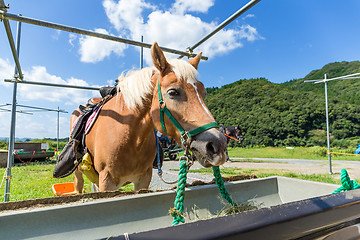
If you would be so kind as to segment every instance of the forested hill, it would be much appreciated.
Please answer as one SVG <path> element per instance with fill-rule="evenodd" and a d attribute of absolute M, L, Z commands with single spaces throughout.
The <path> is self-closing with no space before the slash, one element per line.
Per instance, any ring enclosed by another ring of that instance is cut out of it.
<path fill-rule="evenodd" d="M 245 139 L 242 145 L 287 146 L 325 145 L 326 136 L 324 130 L 326 126 L 325 109 L 324 84 L 303 83 L 306 79 L 323 79 L 325 72 L 329 78 L 360 72 L 360 61 L 344 62 L 327 64 L 322 69 L 312 71 L 302 79 L 296 79 L 280 84 L 271 83 L 265 78 L 253 79 L 244 79 L 219 88 L 207 88 L 208 94 L 206 100 L 207 105 L 219 124 L 230 125 L 240 124 L 244 132 Z M 330 127 L 334 145 L 344 143 L 343 139 L 360 136 L 360 79 L 350 80 L 333 81 L 328 83 Z"/>

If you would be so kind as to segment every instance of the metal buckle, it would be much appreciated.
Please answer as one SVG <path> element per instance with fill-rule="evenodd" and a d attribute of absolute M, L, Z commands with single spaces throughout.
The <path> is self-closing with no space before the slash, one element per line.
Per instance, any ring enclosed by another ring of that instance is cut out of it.
<path fill-rule="evenodd" d="M 181 137 L 182 141 L 188 145 L 189 145 L 189 142 L 191 138 L 189 135 L 189 132 L 185 131 L 185 132 Z"/>
<path fill-rule="evenodd" d="M 161 100 L 159 102 L 159 108 L 162 109 L 166 107 L 166 105 L 165 101 Z"/>

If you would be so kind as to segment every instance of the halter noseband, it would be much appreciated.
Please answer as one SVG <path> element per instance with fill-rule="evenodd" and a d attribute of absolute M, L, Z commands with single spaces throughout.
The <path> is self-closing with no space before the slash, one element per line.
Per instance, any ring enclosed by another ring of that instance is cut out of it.
<path fill-rule="evenodd" d="M 215 122 L 211 122 L 190 131 L 185 131 L 183 128 L 170 112 L 166 106 L 165 101 L 163 100 L 159 81 L 160 79 L 160 74 L 158 77 L 158 91 L 159 101 L 160 117 L 160 121 L 162 129 L 167 136 L 168 134 L 166 130 L 164 119 L 164 114 L 167 116 L 181 134 L 181 141 L 182 145 L 186 148 L 185 144 L 186 145 L 190 144 L 191 139 L 192 137 L 212 128 L 219 127 L 217 123 Z"/>

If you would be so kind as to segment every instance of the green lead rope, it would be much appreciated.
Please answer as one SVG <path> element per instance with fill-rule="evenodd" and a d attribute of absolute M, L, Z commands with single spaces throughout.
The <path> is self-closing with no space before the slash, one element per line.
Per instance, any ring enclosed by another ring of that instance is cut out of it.
<path fill-rule="evenodd" d="M 235 207 L 238 205 L 231 199 L 231 198 L 229 193 L 225 187 L 220 171 L 219 166 L 215 166 L 214 168 L 213 166 L 213 171 L 215 179 L 215 181 L 217 185 L 221 195 L 224 199 L 228 201 L 228 203 Z"/>
<path fill-rule="evenodd" d="M 170 209 L 169 213 L 174 219 L 172 224 L 173 226 L 179 224 L 180 222 L 184 223 L 185 221 L 183 213 L 184 209 L 184 202 L 185 192 L 187 173 L 187 165 L 186 161 L 180 161 L 179 179 L 178 181 L 177 188 L 176 192 L 177 192 L 176 198 L 174 204 L 174 208 Z M 224 185 L 224 183 L 221 176 L 220 170 L 218 166 L 214 167 L 213 166 L 214 178 L 215 176 L 215 181 L 219 189 L 221 196 L 226 200 L 233 206 L 237 206 L 237 204 L 231 199 L 230 195 L 226 189 Z"/>
<path fill-rule="evenodd" d="M 172 224 L 173 226 L 185 221 L 183 214 L 184 209 L 183 202 L 184 204 L 185 191 L 187 175 L 187 165 L 186 161 L 180 161 L 179 179 L 178 181 L 177 188 L 176 192 L 177 192 L 176 198 L 174 204 L 174 208 L 170 209 L 169 213 L 174 219 Z"/>
<path fill-rule="evenodd" d="M 341 172 L 341 180 L 342 186 L 341 186 L 332 193 L 333 194 L 338 193 L 342 191 L 345 191 L 352 190 L 360 188 L 360 186 L 356 181 L 352 180 L 350 180 L 350 178 L 346 169 L 342 169 Z"/>

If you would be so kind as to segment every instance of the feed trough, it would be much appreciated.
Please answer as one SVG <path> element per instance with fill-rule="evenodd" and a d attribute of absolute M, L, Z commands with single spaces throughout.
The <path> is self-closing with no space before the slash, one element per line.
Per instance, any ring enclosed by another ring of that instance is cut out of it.
<path fill-rule="evenodd" d="M 176 195 L 175 190 L 139 194 L 121 197 L 93 200 L 89 199 L 71 203 L 42 207 L 34 207 L 26 209 L 0 212 L 0 227 L 1 237 L 5 239 L 97 239 L 113 237 L 120 239 L 130 236 L 130 239 L 185 239 L 231 239 L 248 234 L 256 239 L 262 239 L 255 233 L 262 234 L 263 239 L 281 239 L 309 233 L 320 226 L 355 218 L 360 212 L 360 190 L 356 190 L 330 195 L 338 186 L 337 185 L 314 182 L 281 177 L 268 177 L 268 178 L 239 181 L 225 184 L 233 199 L 238 203 L 251 202 L 260 209 L 214 218 L 224 207 L 216 185 L 210 185 L 191 187 L 186 189 L 184 202 L 186 223 L 171 227 L 172 218 L 168 213 L 173 204 Z M 313 224 L 310 219 L 313 215 L 316 220 Z M 333 214 L 331 209 L 335 209 L 338 214 Z M 273 231 L 277 233 L 268 234 Z"/>

